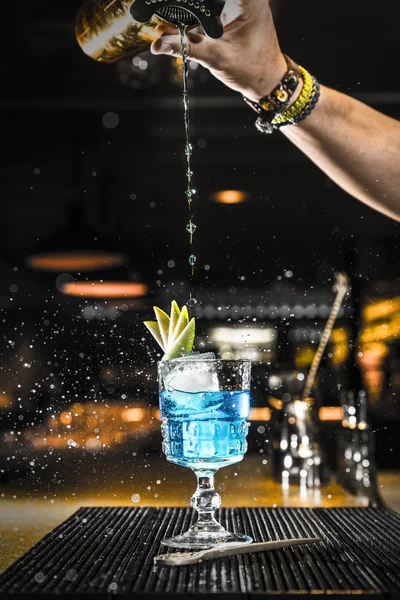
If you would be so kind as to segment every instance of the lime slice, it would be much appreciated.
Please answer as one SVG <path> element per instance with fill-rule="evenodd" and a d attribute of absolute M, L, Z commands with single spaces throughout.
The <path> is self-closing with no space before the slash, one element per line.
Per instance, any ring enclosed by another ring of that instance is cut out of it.
<path fill-rule="evenodd" d="M 193 317 L 190 321 L 168 349 L 162 360 L 168 360 L 182 357 L 192 351 L 195 335 L 195 320 Z"/>
<path fill-rule="evenodd" d="M 174 300 L 171 304 L 170 323 L 169 327 L 168 342 L 170 345 L 172 342 L 174 337 L 174 333 L 181 313 L 180 309 L 176 301 Z"/>
<path fill-rule="evenodd" d="M 168 349 L 168 341 L 170 321 L 170 317 L 161 309 L 157 307 L 153 307 L 157 320 L 164 348 L 164 349 Z"/>
<path fill-rule="evenodd" d="M 158 322 L 156 321 L 145 321 L 144 324 L 153 336 L 164 352 L 165 352 L 165 349 L 160 331 Z"/>
<path fill-rule="evenodd" d="M 180 310 L 176 301 L 172 301 L 170 316 L 161 309 L 153 306 L 157 321 L 145 321 L 144 323 L 159 345 L 164 353 L 163 360 L 167 359 L 178 358 L 191 352 L 193 347 L 195 334 L 195 321 L 194 317 L 189 323 L 189 313 L 186 305 Z"/>
<path fill-rule="evenodd" d="M 174 342 L 175 342 L 185 329 L 189 322 L 189 315 L 188 310 L 186 305 L 184 305 L 179 316 L 174 332 L 172 336 L 169 340 L 169 345 L 172 346 Z"/>

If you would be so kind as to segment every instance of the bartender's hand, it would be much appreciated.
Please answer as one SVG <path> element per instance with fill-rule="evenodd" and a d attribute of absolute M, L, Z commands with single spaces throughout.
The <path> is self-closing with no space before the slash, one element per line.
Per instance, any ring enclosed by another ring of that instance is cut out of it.
<path fill-rule="evenodd" d="M 227 0 L 221 17 L 224 25 L 224 33 L 221 38 L 215 40 L 198 33 L 187 32 L 187 54 L 189 58 L 208 68 L 213 75 L 229 87 L 255 101 L 270 93 L 282 78 L 288 68 L 279 46 L 268 0 Z M 162 36 L 151 45 L 152 54 L 164 54 L 177 57 L 181 56 L 180 34 Z"/>

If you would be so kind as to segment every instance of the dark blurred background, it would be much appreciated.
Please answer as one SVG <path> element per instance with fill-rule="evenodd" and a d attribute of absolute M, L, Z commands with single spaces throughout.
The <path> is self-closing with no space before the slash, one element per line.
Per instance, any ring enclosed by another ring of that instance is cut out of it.
<path fill-rule="evenodd" d="M 160 453 L 155 364 L 158 350 L 141 323 L 152 316 L 152 304 L 168 308 L 172 298 L 183 304 L 191 291 L 198 302 L 192 313 L 198 318 L 197 349 L 212 349 L 224 356 L 249 356 L 254 360 L 253 395 L 253 420 L 262 422 L 250 435 L 250 450 L 263 449 L 271 374 L 296 369 L 307 372 L 334 298 L 332 288 L 335 271 L 344 270 L 351 276 L 352 290 L 341 311 L 318 377 L 318 402 L 321 407 L 340 407 L 340 392 L 362 386 L 368 390 L 370 423 L 378 435 L 378 458 L 381 468 L 398 466 L 400 366 L 400 337 L 399 224 L 368 208 L 342 191 L 281 135 L 261 136 L 254 127 L 254 115 L 239 97 L 211 77 L 202 67 L 190 69 L 194 181 L 198 194 L 194 202 L 196 274 L 190 279 L 186 200 L 181 77 L 179 61 L 146 52 L 111 65 L 98 64 L 83 54 L 74 37 L 74 20 L 81 0 L 29 2 L 22 0 L 0 21 L 2 51 L 0 117 L 2 152 L 1 168 L 0 307 L 0 415 L 4 434 L 2 456 L 9 458 L 3 476 L 8 480 L 32 470 L 32 454 L 71 448 L 94 455 L 106 448 L 146 447 L 148 452 Z M 340 0 L 331 6 L 313 0 L 306 4 L 277 1 L 274 8 L 282 49 L 327 85 L 359 99 L 396 119 L 400 116 L 398 25 L 390 5 Z M 42 270 L 32 267 L 32 257 L 55 249 L 62 239 L 66 246 L 76 240 L 76 251 L 109 250 L 125 264 L 103 271 Z M 107 297 L 72 296 L 62 292 L 78 281 L 132 282 L 146 286 L 148 294 L 138 297 L 116 292 Z M 337 412 L 327 413 L 330 425 L 341 422 Z"/>

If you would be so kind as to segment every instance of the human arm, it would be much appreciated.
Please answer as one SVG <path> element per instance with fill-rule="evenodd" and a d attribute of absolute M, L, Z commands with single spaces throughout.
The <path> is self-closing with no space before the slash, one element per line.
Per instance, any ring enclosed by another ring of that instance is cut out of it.
<path fill-rule="evenodd" d="M 286 125 L 279 130 L 344 190 L 359 200 L 392 218 L 400 220 L 400 123 L 350 97 L 321 85 L 321 98 L 311 114 L 297 125 Z M 224 36 L 218 40 L 213 40 L 197 33 L 188 33 L 188 57 L 208 68 L 210 72 L 229 87 L 255 101 L 268 94 L 282 78 L 287 67 L 278 42 L 268 0 L 227 0 L 224 15 Z M 167 35 L 152 44 L 152 51 L 156 54 L 180 55 L 179 36 Z"/>

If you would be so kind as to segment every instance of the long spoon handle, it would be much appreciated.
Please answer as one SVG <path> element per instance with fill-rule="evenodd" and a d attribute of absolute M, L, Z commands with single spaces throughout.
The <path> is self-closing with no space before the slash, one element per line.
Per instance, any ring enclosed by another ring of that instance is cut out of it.
<path fill-rule="evenodd" d="M 206 560 L 256 552 L 265 551 L 281 548 L 321 542 L 321 538 L 305 538 L 303 539 L 294 539 L 273 541 L 249 544 L 233 545 L 228 545 L 196 552 L 182 553 L 175 553 L 159 555 L 154 558 L 154 564 L 157 566 L 179 566 L 195 564 Z"/>

